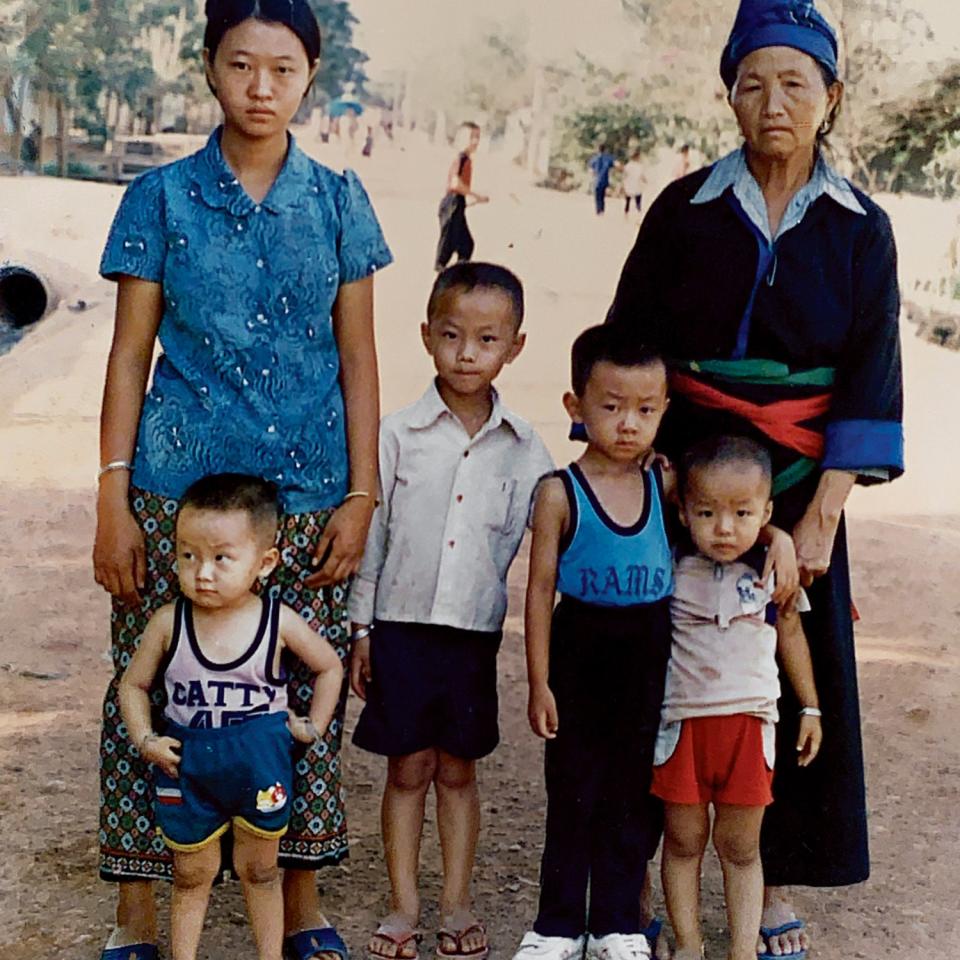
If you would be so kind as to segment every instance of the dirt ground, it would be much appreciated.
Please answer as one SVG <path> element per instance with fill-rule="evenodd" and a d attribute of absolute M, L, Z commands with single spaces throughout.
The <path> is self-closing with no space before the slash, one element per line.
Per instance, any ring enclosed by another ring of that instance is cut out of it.
<path fill-rule="evenodd" d="M 0 258 L 42 250 L 86 279 L 64 291 L 65 303 L 83 294 L 87 311 L 59 310 L 0 360 L 0 780 L 0 960 L 33 956 L 80 960 L 95 958 L 111 923 L 114 890 L 96 879 L 97 751 L 100 701 L 109 676 L 106 597 L 92 582 L 89 559 L 94 523 L 91 477 L 96 463 L 96 420 L 111 318 L 111 288 L 95 279 L 96 259 L 120 191 L 109 186 L 0 180 Z M 798 900 L 822 960 L 900 956 L 947 960 L 960 957 L 957 802 L 960 798 L 960 597 L 955 584 L 960 554 L 960 493 L 943 479 L 958 455 L 940 431 L 944 414 L 957 402 L 957 356 L 915 340 L 905 330 L 910 473 L 888 489 L 856 494 L 850 519 L 855 597 L 862 616 L 858 636 L 873 862 L 872 879 L 856 889 L 799 891 Z M 580 328 L 601 318 L 634 229 L 613 204 L 605 222 L 594 220 L 587 197 L 561 197 L 530 190 L 481 155 L 477 171 L 496 202 L 473 213 L 479 255 L 505 261 L 527 280 L 530 344 L 502 382 L 507 401 L 536 424 L 559 461 L 569 457 L 559 397 L 566 384 L 568 343 Z M 477 909 L 489 925 L 496 960 L 508 959 L 535 912 L 543 811 L 541 747 L 527 728 L 519 614 L 525 569 L 523 553 L 510 574 L 511 604 L 500 668 L 502 745 L 480 768 L 484 825 L 474 885 Z M 429 284 L 436 195 L 446 159 L 408 145 L 361 168 L 398 259 L 377 284 L 384 407 L 388 411 L 420 394 L 430 371 L 415 336 Z M 383 766 L 379 759 L 351 749 L 345 754 L 351 846 L 347 864 L 320 873 L 324 905 L 353 950 L 360 951 L 386 901 L 377 819 Z M 254 954 L 237 885 L 228 883 L 215 891 L 201 956 L 216 960 Z M 708 957 L 723 957 L 724 920 L 718 869 L 711 858 L 704 881 Z M 423 849 L 424 929 L 434 929 L 440 854 L 430 819 Z M 904 218 L 900 247 L 921 243 L 923 218 Z M 347 730 L 352 731 L 358 704 L 350 702 Z"/>

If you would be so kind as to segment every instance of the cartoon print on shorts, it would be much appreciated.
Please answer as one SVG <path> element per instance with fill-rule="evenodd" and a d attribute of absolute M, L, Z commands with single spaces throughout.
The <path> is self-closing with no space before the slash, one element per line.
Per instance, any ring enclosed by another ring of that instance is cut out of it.
<path fill-rule="evenodd" d="M 267 813 L 281 809 L 287 801 L 287 793 L 281 783 L 277 782 L 275 784 L 263 790 L 257 792 L 256 805 L 258 812 Z"/>

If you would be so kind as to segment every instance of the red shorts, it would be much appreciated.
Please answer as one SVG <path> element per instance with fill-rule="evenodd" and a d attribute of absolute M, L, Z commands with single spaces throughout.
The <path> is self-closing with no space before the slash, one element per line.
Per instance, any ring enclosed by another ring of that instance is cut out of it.
<path fill-rule="evenodd" d="M 772 802 L 773 771 L 767 766 L 763 750 L 763 719 L 738 713 L 730 716 L 697 717 L 683 720 L 679 742 L 667 762 L 654 768 L 651 792 L 667 802 L 682 804 L 724 804 L 748 806 L 766 806 Z"/>

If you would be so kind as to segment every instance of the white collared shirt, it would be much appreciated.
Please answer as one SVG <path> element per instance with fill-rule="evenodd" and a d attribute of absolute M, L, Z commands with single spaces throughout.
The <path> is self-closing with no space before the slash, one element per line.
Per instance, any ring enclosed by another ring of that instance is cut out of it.
<path fill-rule="evenodd" d="M 530 425 L 503 406 L 495 390 L 490 418 L 472 439 L 443 401 L 433 382 L 423 396 L 413 404 L 382 419 L 380 430 L 380 491 L 361 565 L 352 587 L 348 607 L 351 621 L 366 624 L 374 619 L 444 625 L 476 631 L 496 631 L 502 628 L 507 603 L 506 576 L 526 528 L 531 498 L 538 480 L 554 468 L 549 452 Z"/>

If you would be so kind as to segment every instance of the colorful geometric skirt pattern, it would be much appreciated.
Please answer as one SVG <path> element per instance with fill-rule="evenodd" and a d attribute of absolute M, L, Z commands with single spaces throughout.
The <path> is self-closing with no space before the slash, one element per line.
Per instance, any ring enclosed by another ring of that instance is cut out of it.
<path fill-rule="evenodd" d="M 114 598 L 111 619 L 113 676 L 104 699 L 100 757 L 100 876 L 106 880 L 171 880 L 172 858 L 156 828 L 153 810 L 154 796 L 151 772 L 127 737 L 118 702 L 119 683 L 152 613 L 178 596 L 174 541 L 177 501 L 134 488 L 131 492 L 131 508 L 146 537 L 147 573 L 142 605 L 134 609 Z M 321 744 L 307 749 L 297 743 L 294 758 L 294 788 L 289 829 L 280 844 L 280 866 L 298 869 L 311 869 L 340 862 L 348 853 L 340 754 L 347 686 L 345 679 L 337 710 Z M 282 516 L 278 544 L 281 560 L 264 587 L 300 614 L 315 629 L 324 635 L 344 661 L 350 648 L 346 608 L 348 582 L 315 590 L 305 585 L 318 540 L 333 510 Z M 309 670 L 294 662 L 288 690 L 290 709 L 306 715 L 311 701 L 313 679 Z M 154 691 L 155 725 L 161 724 L 163 691 Z"/>

